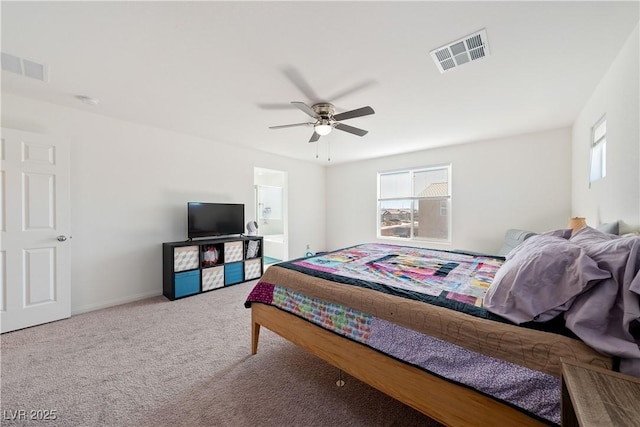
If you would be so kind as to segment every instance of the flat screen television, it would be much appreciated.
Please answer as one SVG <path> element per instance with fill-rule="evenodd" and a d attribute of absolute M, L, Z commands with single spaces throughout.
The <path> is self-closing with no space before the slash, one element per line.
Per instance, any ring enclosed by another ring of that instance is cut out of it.
<path fill-rule="evenodd" d="M 233 235 L 242 234 L 244 231 L 244 204 L 209 203 L 193 202 L 188 202 L 187 208 L 188 218 L 188 239 L 203 237 Z"/>

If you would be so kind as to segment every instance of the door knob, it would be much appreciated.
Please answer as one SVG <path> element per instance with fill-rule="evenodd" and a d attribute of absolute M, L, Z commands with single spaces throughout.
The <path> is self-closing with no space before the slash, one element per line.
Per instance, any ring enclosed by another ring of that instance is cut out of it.
<path fill-rule="evenodd" d="M 61 242 L 63 242 L 67 240 L 67 237 L 64 235 L 59 235 L 58 237 L 57 235 L 57 240 Z"/>

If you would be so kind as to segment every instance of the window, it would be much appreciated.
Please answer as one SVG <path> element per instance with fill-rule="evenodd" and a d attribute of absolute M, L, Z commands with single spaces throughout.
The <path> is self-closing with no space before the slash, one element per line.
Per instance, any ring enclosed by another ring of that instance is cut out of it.
<path fill-rule="evenodd" d="M 451 165 L 382 173 L 378 173 L 378 237 L 446 241 L 450 241 L 451 195 Z"/>
<path fill-rule="evenodd" d="M 591 150 L 590 181 L 591 183 L 603 178 L 606 176 L 606 117 L 602 117 L 592 129 Z"/>

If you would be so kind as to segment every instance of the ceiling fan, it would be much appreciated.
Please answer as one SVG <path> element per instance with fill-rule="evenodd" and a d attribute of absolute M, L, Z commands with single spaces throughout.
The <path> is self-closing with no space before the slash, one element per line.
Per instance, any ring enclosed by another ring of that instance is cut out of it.
<path fill-rule="evenodd" d="M 316 103 L 310 107 L 304 103 L 295 101 L 290 103 L 298 108 L 316 121 L 314 122 L 300 123 L 275 126 L 271 126 L 270 129 L 275 129 L 302 126 L 314 126 L 314 131 L 309 142 L 317 142 L 321 136 L 328 135 L 334 127 L 335 128 L 355 135 L 362 136 L 366 135 L 368 131 L 341 123 L 341 121 L 358 117 L 374 114 L 374 110 L 369 106 L 337 114 L 335 114 L 335 106 L 329 103 Z"/>

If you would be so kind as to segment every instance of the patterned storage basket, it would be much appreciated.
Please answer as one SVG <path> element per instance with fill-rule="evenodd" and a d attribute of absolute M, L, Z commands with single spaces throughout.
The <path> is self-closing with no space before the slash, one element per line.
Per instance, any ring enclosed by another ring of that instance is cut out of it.
<path fill-rule="evenodd" d="M 224 263 L 239 261 L 243 259 L 243 241 L 236 241 L 234 242 L 226 242 L 224 245 Z"/>
<path fill-rule="evenodd" d="M 199 255 L 198 246 L 187 246 L 183 247 L 178 247 L 174 248 L 174 271 L 176 272 L 188 270 L 195 269 L 199 267 Z"/>
<path fill-rule="evenodd" d="M 244 279 L 247 280 L 254 279 L 260 277 L 261 275 L 262 259 L 253 259 L 251 260 L 245 261 L 244 267 L 245 269 L 245 274 Z"/>
<path fill-rule="evenodd" d="M 224 266 L 217 266 L 219 267 L 208 268 L 202 270 L 202 291 L 205 291 L 222 287 L 224 286 Z"/>

